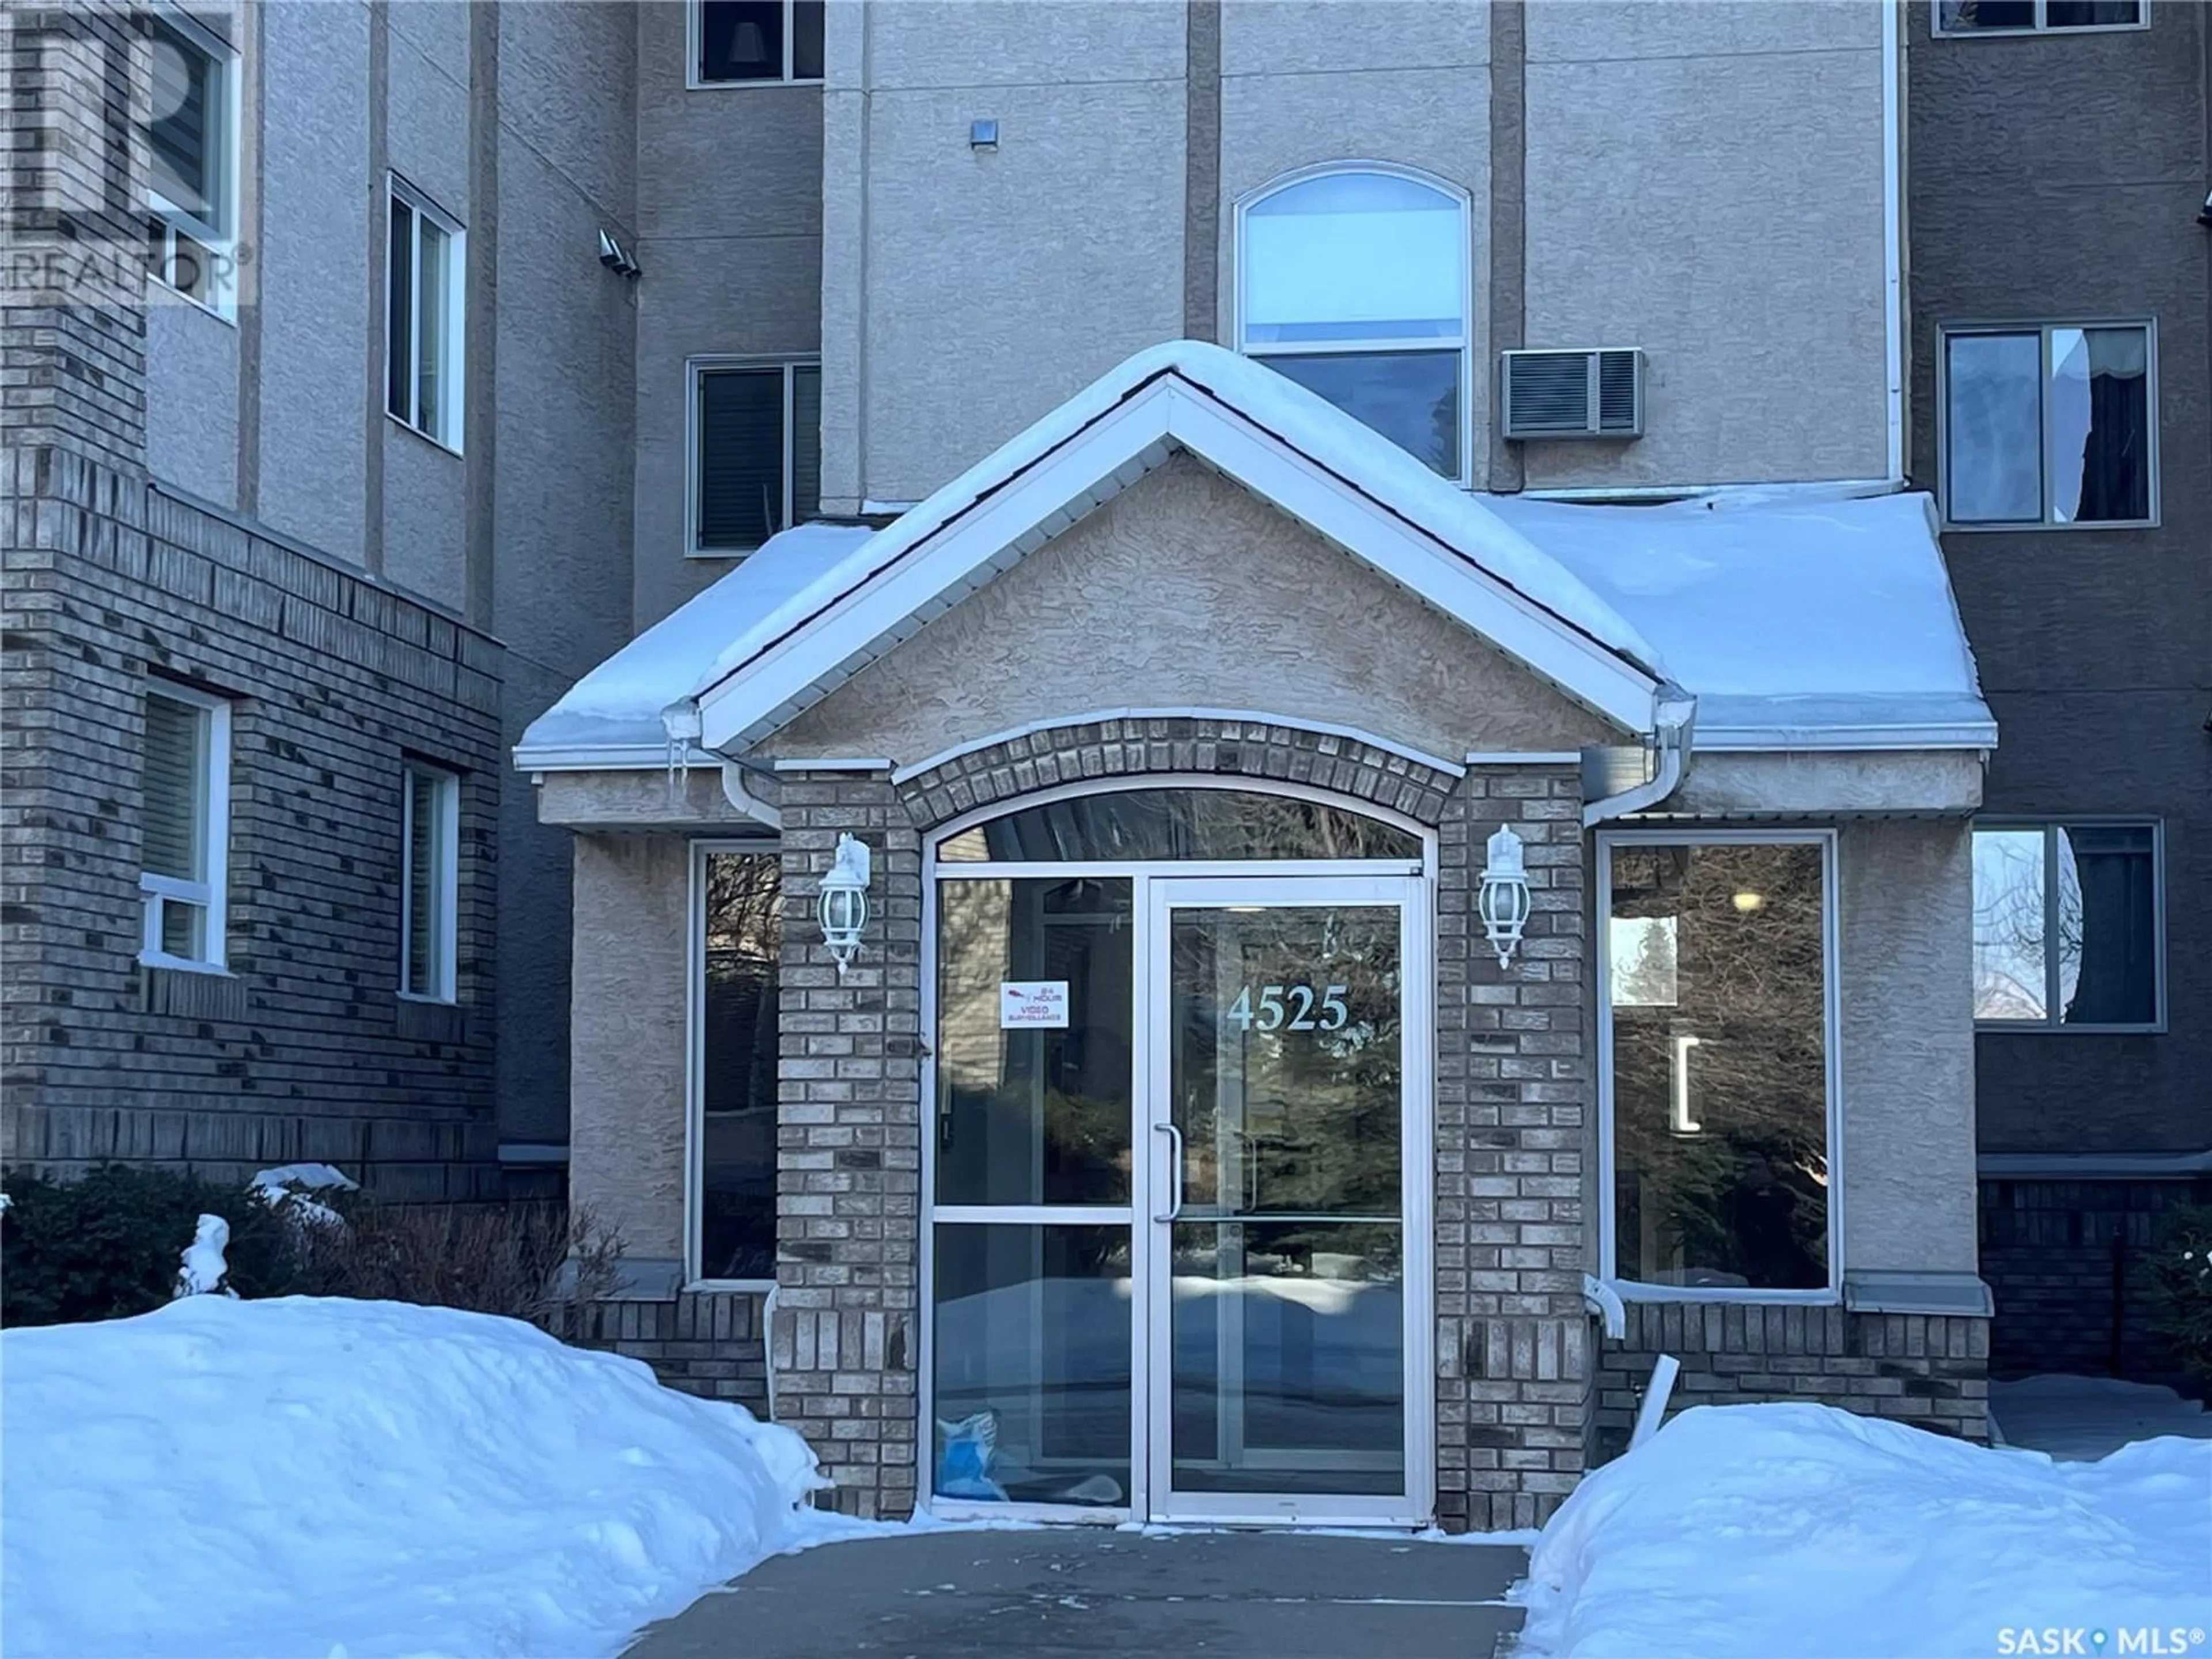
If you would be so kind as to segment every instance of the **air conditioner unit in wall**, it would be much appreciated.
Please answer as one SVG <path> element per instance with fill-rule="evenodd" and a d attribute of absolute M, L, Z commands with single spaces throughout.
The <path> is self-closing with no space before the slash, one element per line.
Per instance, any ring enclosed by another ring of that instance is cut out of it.
<path fill-rule="evenodd" d="M 1643 362 L 1640 349 L 1516 349 L 1502 352 L 1500 374 L 1503 435 L 1509 440 L 1604 438 L 1632 438 L 1641 434 L 1643 424 Z"/>

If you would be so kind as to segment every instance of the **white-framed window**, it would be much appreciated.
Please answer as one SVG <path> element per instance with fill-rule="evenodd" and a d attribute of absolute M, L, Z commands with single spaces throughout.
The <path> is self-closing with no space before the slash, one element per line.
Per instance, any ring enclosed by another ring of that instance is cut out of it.
<path fill-rule="evenodd" d="M 142 787 L 143 923 L 140 961 L 151 967 L 222 972 L 226 965 L 226 918 L 231 708 L 224 698 L 167 682 L 149 685 L 145 695 Z"/>
<path fill-rule="evenodd" d="M 1839 1192 L 1834 1168 L 1840 1141 L 1835 836 L 1828 831 L 1620 831 L 1599 836 L 1599 902 L 1607 932 L 1599 952 L 1602 1272 L 1626 1296 L 1653 1299 L 1834 1302 L 1841 1282 Z"/>
<path fill-rule="evenodd" d="M 2148 0 L 1933 0 L 1934 33 L 1939 36 L 1974 36 L 2141 28 L 2148 26 Z"/>
<path fill-rule="evenodd" d="M 2152 819 L 2076 818 L 2040 822 L 1979 819 L 1972 835 L 1974 1011 L 1978 1026 L 2003 1030 L 2155 1031 L 2165 1026 L 2162 825 Z"/>
<path fill-rule="evenodd" d="M 823 76 L 826 0 L 691 0 L 688 6 L 689 85 L 692 88 L 820 82 Z"/>
<path fill-rule="evenodd" d="M 690 1042 L 686 1274 L 690 1280 L 758 1286 L 775 1283 L 779 988 L 782 931 L 781 863 L 776 842 L 699 842 L 691 844 Z"/>
<path fill-rule="evenodd" d="M 456 453 L 461 449 L 465 301 L 465 233 L 458 222 L 395 174 L 389 175 L 386 300 L 387 411 L 394 419 Z"/>
<path fill-rule="evenodd" d="M 448 1002 L 456 1000 L 458 981 L 459 834 L 460 781 L 454 774 L 410 759 L 403 768 L 400 994 L 414 999 Z"/>
<path fill-rule="evenodd" d="M 700 356 L 688 362 L 689 550 L 696 554 L 724 555 L 750 550 L 783 528 L 818 516 L 821 411 L 820 368 L 814 359 Z"/>
<path fill-rule="evenodd" d="M 1942 501 L 1945 521 L 1954 527 L 2053 527 L 2149 526 L 2158 518 L 2156 336 L 2148 320 L 2108 323 L 1946 327 L 1939 356 Z"/>
<path fill-rule="evenodd" d="M 165 6 L 150 15 L 146 28 L 149 53 L 148 265 L 152 278 L 224 319 L 234 316 L 240 163 L 240 76 L 238 54 L 226 42 L 180 9 Z"/>
<path fill-rule="evenodd" d="M 1462 483 L 1469 477 L 1469 220 L 1468 196 L 1453 186 L 1399 169 L 1348 164 L 1294 175 L 1240 202 L 1237 210 L 1236 348 L 1297 381 L 1390 439 L 1449 479 Z"/>

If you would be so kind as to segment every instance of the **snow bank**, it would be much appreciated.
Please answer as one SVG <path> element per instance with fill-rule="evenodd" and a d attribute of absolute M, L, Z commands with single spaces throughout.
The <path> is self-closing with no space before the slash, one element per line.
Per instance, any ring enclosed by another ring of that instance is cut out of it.
<path fill-rule="evenodd" d="M 1543 1532 L 1532 1559 L 1522 1654 L 1551 1659 L 1921 1659 L 2061 1650 L 2019 1645 L 2020 1630 L 2104 1632 L 2204 1630 L 2212 1620 L 2212 1443 L 2165 1438 L 2132 1445 L 2096 1463 L 2057 1463 L 2038 1452 L 1984 1449 L 1821 1406 L 1782 1404 L 1688 1409 L 1643 1448 L 1588 1476 Z M 2067 1651 L 2127 1651 L 2114 1640 Z M 2199 1644 L 2133 1651 L 2207 1651 Z"/>
<path fill-rule="evenodd" d="M 2006 1444 L 2035 1449 L 2061 1459 L 2096 1459 L 2136 1440 L 2168 1436 L 2212 1439 L 2212 1415 L 2197 1401 L 2183 1398 L 2172 1389 L 2109 1378 L 2055 1374 L 1990 1384 L 1990 1412 Z"/>
<path fill-rule="evenodd" d="M 447 1310 L 310 1297 L 243 1302 L 196 1296 L 139 1319 L 8 1331 L 0 1339 L 6 1468 L 0 1645 L 14 1659 L 36 1655 L 375 1659 L 380 1656 L 609 1656 L 643 1622 L 668 1615 L 771 1552 L 862 1527 L 799 1506 L 818 1477 L 805 1442 L 735 1407 L 660 1389 L 641 1363 L 567 1347 L 522 1322 Z"/>

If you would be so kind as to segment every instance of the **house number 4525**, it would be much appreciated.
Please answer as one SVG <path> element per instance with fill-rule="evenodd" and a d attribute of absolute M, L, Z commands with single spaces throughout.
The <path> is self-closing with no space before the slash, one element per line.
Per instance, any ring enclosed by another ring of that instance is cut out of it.
<path fill-rule="evenodd" d="M 1317 993 L 1311 984 L 1269 985 L 1255 988 L 1243 986 L 1226 1016 L 1241 1030 L 1336 1030 L 1346 1025 L 1349 1013 L 1344 998 L 1347 986 L 1330 983 Z"/>

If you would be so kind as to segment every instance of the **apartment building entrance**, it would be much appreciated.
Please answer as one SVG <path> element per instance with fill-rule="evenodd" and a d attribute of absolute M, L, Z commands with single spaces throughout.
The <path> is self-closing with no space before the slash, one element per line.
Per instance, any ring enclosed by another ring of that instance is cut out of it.
<path fill-rule="evenodd" d="M 939 837 L 933 854 L 933 971 L 927 974 L 933 1109 L 925 1137 L 926 1489 L 939 1512 L 1022 1510 L 1164 1520 L 1420 1522 L 1433 1512 L 1433 1417 L 1425 1386 L 1430 1314 L 1430 848 L 1419 830 L 1301 794 L 1149 787 L 1042 802 Z"/>

